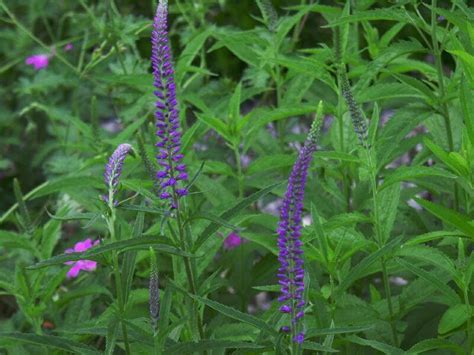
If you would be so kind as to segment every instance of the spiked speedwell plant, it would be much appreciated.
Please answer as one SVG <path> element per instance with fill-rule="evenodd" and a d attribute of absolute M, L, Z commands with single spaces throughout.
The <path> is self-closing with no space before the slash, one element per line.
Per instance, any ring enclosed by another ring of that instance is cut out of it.
<path fill-rule="evenodd" d="M 0 354 L 274 354 L 471 354 L 474 349 L 473 301 L 474 133 L 473 8 L 463 1 L 344 2 L 179 0 L 140 2 L 125 0 L 62 2 L 0 0 L 0 93 Z"/>

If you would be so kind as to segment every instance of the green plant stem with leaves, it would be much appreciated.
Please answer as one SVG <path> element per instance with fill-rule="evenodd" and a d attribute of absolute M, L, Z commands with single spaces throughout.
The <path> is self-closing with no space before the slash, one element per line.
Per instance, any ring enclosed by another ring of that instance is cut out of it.
<path fill-rule="evenodd" d="M 450 117 L 449 111 L 446 100 L 446 95 L 444 81 L 443 64 L 442 66 L 441 53 L 442 51 L 438 43 L 436 31 L 437 27 L 437 18 L 436 13 L 434 10 L 437 6 L 437 0 L 432 0 L 431 23 L 431 31 L 432 47 L 438 79 L 438 104 L 441 110 L 442 115 L 444 119 L 448 145 L 450 151 L 454 151 L 454 142 Z M 454 207 L 456 211 L 459 211 L 459 189 L 457 183 L 454 181 Z"/>
<path fill-rule="evenodd" d="M 182 249 L 185 253 L 189 250 L 188 245 L 189 244 L 187 240 L 180 208 L 180 202 L 178 196 L 176 192 L 173 187 L 173 197 L 174 203 L 176 207 L 176 221 L 178 229 L 179 241 Z M 194 269 L 192 266 L 191 260 L 189 256 L 184 256 L 183 259 L 187 278 L 192 294 L 198 295 Z M 193 309 L 196 321 L 196 325 L 200 339 L 204 339 L 204 333 L 202 321 L 196 300 L 190 300 L 193 304 Z"/>
<path fill-rule="evenodd" d="M 123 295 L 122 282 L 117 251 L 113 249 L 112 254 L 112 259 L 114 275 L 114 279 L 117 297 L 118 308 L 120 320 L 124 341 L 125 350 L 127 354 L 130 354 L 130 347 L 128 337 L 128 333 L 126 325 L 122 320 L 122 318 L 124 315 L 125 308 Z M 115 230 L 116 214 L 116 209 L 114 205 L 114 189 L 112 185 L 112 178 L 109 185 L 108 198 L 108 205 L 109 213 L 106 217 L 106 221 L 109 231 L 110 237 L 112 242 L 116 242 L 117 238 Z"/>
<path fill-rule="evenodd" d="M 380 223 L 381 223 L 379 215 L 377 177 L 377 167 L 372 158 L 373 152 L 372 147 L 368 146 L 365 150 L 366 154 L 370 178 L 370 187 L 372 191 L 373 209 L 373 215 L 375 234 L 375 239 L 379 247 L 382 248 L 386 242 L 383 238 L 380 228 Z M 392 300 L 391 289 L 386 264 L 387 260 L 384 256 L 381 260 L 381 265 L 384 289 L 388 307 L 393 344 L 398 347 L 399 344 Z"/>

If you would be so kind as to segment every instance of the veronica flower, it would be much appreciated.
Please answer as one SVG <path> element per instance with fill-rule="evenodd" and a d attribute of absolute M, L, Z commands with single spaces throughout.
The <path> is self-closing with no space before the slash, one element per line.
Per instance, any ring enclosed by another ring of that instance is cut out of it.
<path fill-rule="evenodd" d="M 132 146 L 129 144 L 120 144 L 113 153 L 110 157 L 108 162 L 105 167 L 104 178 L 105 184 L 109 192 L 108 195 L 102 196 L 103 200 L 108 203 L 111 198 L 114 205 L 118 204 L 114 196 L 117 194 L 118 190 L 119 179 L 121 175 L 124 161 L 126 157 L 130 152 L 132 150 Z"/>
<path fill-rule="evenodd" d="M 50 56 L 46 54 L 36 54 L 38 55 L 33 55 L 26 58 L 25 63 L 25 64 L 33 66 L 35 70 L 40 70 L 46 68 L 49 64 L 49 60 Z"/>
<path fill-rule="evenodd" d="M 158 142 L 156 144 L 159 151 L 156 157 L 160 168 L 156 175 L 161 187 L 160 197 L 163 199 L 173 199 L 174 205 L 178 197 L 183 196 L 187 194 L 187 190 L 183 187 L 179 187 L 181 181 L 187 180 L 186 166 L 181 163 L 184 156 L 181 152 L 181 136 L 176 95 L 176 87 L 174 79 L 174 71 L 172 62 L 170 45 L 168 37 L 167 23 L 168 5 L 167 0 L 160 0 L 157 9 L 156 15 L 154 19 L 152 35 L 152 54 L 151 58 L 154 78 L 154 85 L 156 89 L 154 93 L 157 98 L 155 111 Z"/>
<path fill-rule="evenodd" d="M 280 219 L 277 232 L 278 236 L 279 257 L 280 267 L 277 274 L 281 288 L 281 294 L 278 300 L 283 303 L 280 309 L 281 312 L 290 314 L 291 318 L 291 325 L 282 327 L 282 331 L 292 333 L 293 341 L 301 344 L 304 340 L 304 332 L 299 330 L 299 322 L 304 315 L 304 309 L 305 301 L 303 297 L 304 287 L 304 268 L 302 244 L 300 239 L 302 226 L 302 216 L 304 193 L 307 175 L 315 149 L 321 123 L 322 104 L 319 105 L 317 117 L 312 126 L 309 134 L 303 147 L 300 151 L 289 178 L 287 189 L 280 212 Z"/>
<path fill-rule="evenodd" d="M 64 263 L 67 265 L 72 265 L 72 266 L 67 273 L 67 278 L 76 278 L 79 274 L 81 270 L 89 272 L 96 270 L 97 262 L 89 260 L 79 260 L 77 261 L 69 261 Z M 98 244 L 99 244 L 99 240 L 94 241 L 94 242 L 90 239 L 86 239 L 86 240 L 76 243 L 73 248 L 67 249 L 66 248 L 65 253 L 76 253 L 83 252 L 89 249 Z"/>

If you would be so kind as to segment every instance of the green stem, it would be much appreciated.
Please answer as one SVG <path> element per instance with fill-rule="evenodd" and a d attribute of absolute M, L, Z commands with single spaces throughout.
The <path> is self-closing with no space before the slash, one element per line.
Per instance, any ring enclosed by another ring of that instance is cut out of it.
<path fill-rule="evenodd" d="M 176 220 L 178 227 L 178 231 L 182 249 L 186 252 L 188 250 L 182 221 L 178 197 L 175 191 L 173 191 L 173 196 L 176 207 Z M 189 285 L 190 285 L 191 291 L 194 295 L 198 295 L 196 283 L 190 258 L 186 256 L 183 257 L 184 261 L 185 269 Z M 200 339 L 204 339 L 204 333 L 202 321 L 199 312 L 197 302 L 192 299 L 194 312 L 196 317 L 197 327 Z"/>
<path fill-rule="evenodd" d="M 380 222 L 378 210 L 377 188 L 377 184 L 376 167 L 372 160 L 372 154 L 371 148 L 366 149 L 367 157 L 368 162 L 370 171 L 370 181 L 372 193 L 373 207 L 375 230 L 375 238 L 379 246 L 381 248 L 386 241 L 382 239 L 383 237 L 380 228 Z M 396 327 L 393 307 L 392 300 L 391 290 L 386 265 L 386 260 L 382 258 L 381 262 L 385 295 L 387 299 L 388 308 L 390 320 L 390 324 L 392 335 L 392 340 L 395 346 L 399 347 L 398 337 Z"/>
<path fill-rule="evenodd" d="M 118 256 L 117 252 L 114 250 L 112 253 L 112 257 L 114 273 L 114 281 L 116 290 L 118 307 L 119 308 L 120 320 L 123 335 L 126 354 L 131 354 L 130 349 L 127 330 L 126 325 L 122 320 L 124 313 L 124 302 L 122 288 L 122 282 L 119 265 Z M 115 209 L 112 183 L 110 183 L 109 188 L 109 195 L 108 204 L 110 212 L 110 216 L 107 222 L 109 229 L 109 231 L 112 242 L 116 241 L 115 225 L 116 215 Z"/>
<path fill-rule="evenodd" d="M 237 173 L 238 187 L 239 199 L 242 199 L 244 190 L 243 177 L 242 169 L 241 158 L 238 146 L 234 146 L 233 149 L 237 167 Z"/>
<path fill-rule="evenodd" d="M 446 96 L 444 82 L 444 77 L 441 56 L 441 51 L 439 47 L 436 32 L 436 14 L 433 9 L 437 7 L 437 0 L 432 0 L 431 25 L 431 32 L 433 52 L 438 78 L 439 86 L 438 99 L 438 103 L 441 108 L 444 120 L 447 135 L 448 145 L 450 151 L 454 151 L 454 143 L 450 118 L 448 107 L 444 99 Z M 459 192 L 458 185 L 454 181 L 454 206 L 456 211 L 460 210 L 459 209 Z"/>
<path fill-rule="evenodd" d="M 472 324 L 471 317 L 469 317 L 467 321 L 467 327 L 466 331 L 467 335 L 467 342 L 468 354 L 470 354 L 474 353 L 474 349 L 472 335 Z M 469 310 L 471 307 L 469 299 L 468 291 L 469 291 L 468 287 L 464 287 L 463 294 L 464 292 L 464 299 L 466 306 L 467 306 Z"/>

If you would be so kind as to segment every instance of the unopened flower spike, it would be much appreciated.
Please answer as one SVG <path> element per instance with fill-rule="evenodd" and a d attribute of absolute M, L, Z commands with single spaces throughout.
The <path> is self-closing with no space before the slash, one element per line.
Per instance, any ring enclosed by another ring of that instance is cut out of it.
<path fill-rule="evenodd" d="M 305 302 L 304 297 L 304 266 L 301 236 L 302 224 L 302 215 L 305 185 L 308 171 L 312 160 L 313 154 L 316 150 L 319 133 L 322 121 L 322 102 L 318 107 L 317 114 L 304 145 L 300 152 L 290 175 L 280 214 L 280 219 L 277 232 L 278 236 L 279 258 L 280 266 L 277 274 L 281 288 L 281 294 L 278 299 L 282 304 L 279 311 L 290 315 L 290 325 L 282 327 L 281 331 L 291 333 L 294 342 L 301 344 L 304 340 L 304 333 L 301 329 L 300 322 L 304 315 Z"/>
<path fill-rule="evenodd" d="M 157 264 L 156 259 L 156 255 L 152 247 L 149 248 L 150 258 L 150 267 L 149 292 L 149 309 L 151 324 L 155 335 L 157 330 L 158 324 L 160 307 L 159 292 L 159 281 Z"/>
<path fill-rule="evenodd" d="M 115 199 L 116 195 L 118 191 L 119 180 L 122 172 L 123 166 L 124 161 L 127 155 L 132 152 L 132 146 L 129 144 L 120 144 L 113 153 L 110 157 L 108 162 L 105 167 L 104 177 L 104 181 L 106 186 L 108 190 L 108 195 L 103 195 L 102 197 L 105 202 L 109 203 L 111 200 L 114 206 L 118 203 Z"/>
<path fill-rule="evenodd" d="M 154 93 L 157 99 L 155 111 L 158 142 L 155 144 L 158 148 L 157 161 L 160 167 L 156 177 L 160 184 L 160 198 L 164 200 L 172 199 L 171 205 L 176 206 L 178 198 L 188 193 L 184 183 L 188 178 L 186 166 L 181 162 L 184 157 L 181 151 L 181 136 L 178 107 L 176 95 L 176 87 L 174 79 L 174 71 L 168 33 L 167 17 L 168 15 L 168 2 L 165 0 L 160 0 L 157 9 L 156 15 L 154 19 L 152 35 L 152 54 L 151 58 L 152 64 L 155 90 Z"/>

